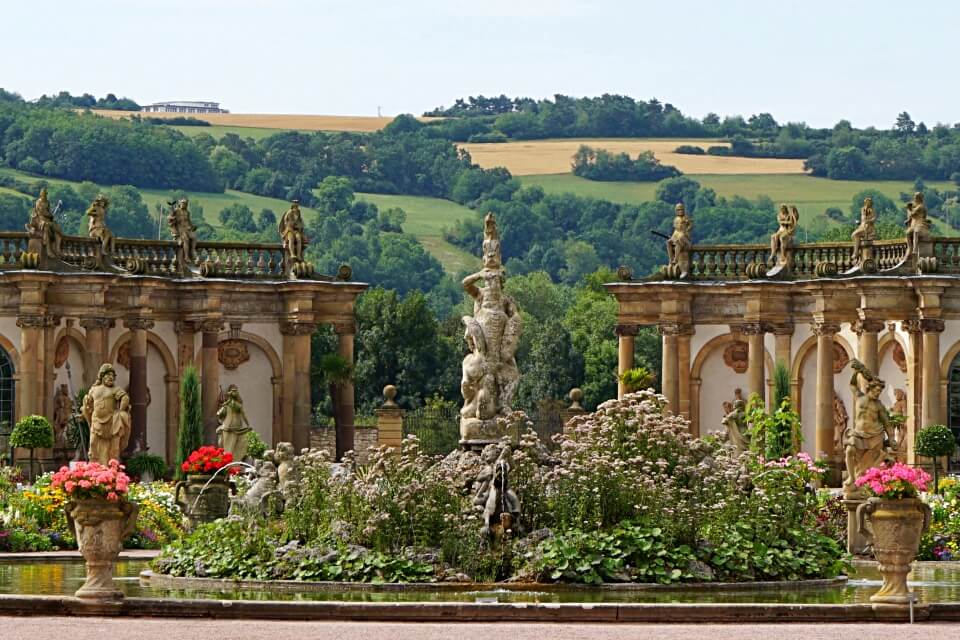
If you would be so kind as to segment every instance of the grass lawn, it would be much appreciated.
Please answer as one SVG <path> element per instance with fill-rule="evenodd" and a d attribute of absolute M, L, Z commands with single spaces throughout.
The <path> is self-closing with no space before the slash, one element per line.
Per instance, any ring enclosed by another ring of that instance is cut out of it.
<path fill-rule="evenodd" d="M 394 207 L 402 208 L 407 213 L 407 219 L 403 227 L 405 232 L 414 235 L 434 257 L 438 259 L 448 273 L 456 274 L 465 269 L 473 269 L 479 265 L 479 258 L 445 241 L 442 236 L 442 230 L 453 225 L 457 220 L 476 215 L 473 210 L 451 201 L 433 197 L 361 193 L 356 193 L 357 199 L 371 202 L 382 210 Z"/>
<path fill-rule="evenodd" d="M 828 207 L 838 207 L 848 215 L 853 196 L 866 188 L 877 189 L 898 203 L 900 192 L 912 192 L 912 181 L 843 181 L 799 175 L 772 174 L 768 175 L 704 175 L 688 175 L 705 187 L 713 188 L 720 196 L 731 197 L 735 195 L 751 198 L 766 194 L 777 203 L 783 202 L 797 205 L 801 215 L 801 224 L 821 216 Z M 539 185 L 548 193 L 572 192 L 578 195 L 634 204 L 653 200 L 656 189 L 656 182 L 604 182 L 588 180 L 569 174 L 518 177 L 524 185 Z M 949 182 L 927 182 L 927 185 L 943 190 L 956 188 Z M 944 228 L 945 235 L 953 235 Z"/>

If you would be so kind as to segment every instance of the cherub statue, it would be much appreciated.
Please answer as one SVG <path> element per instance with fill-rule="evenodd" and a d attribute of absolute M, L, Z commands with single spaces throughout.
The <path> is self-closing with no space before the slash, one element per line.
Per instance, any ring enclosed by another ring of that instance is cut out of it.
<path fill-rule="evenodd" d="M 299 200 L 295 199 L 291 201 L 290 208 L 284 213 L 279 222 L 278 229 L 282 242 L 286 259 L 292 262 L 304 261 L 304 250 L 307 243 L 304 224 L 299 206 Z"/>
<path fill-rule="evenodd" d="M 231 383 L 226 391 L 225 398 L 217 413 L 220 424 L 216 430 L 218 437 L 218 445 L 232 454 L 234 460 L 241 461 L 246 457 L 248 442 L 248 435 L 252 429 L 243 408 L 243 403 L 236 385 Z"/>
<path fill-rule="evenodd" d="M 863 241 L 871 241 L 876 239 L 876 231 L 875 226 L 877 217 L 873 206 L 872 197 L 866 197 L 861 209 L 860 222 L 856 229 L 852 232 L 851 236 L 853 243 L 853 253 L 855 260 L 861 261 L 861 249 Z"/>
<path fill-rule="evenodd" d="M 54 219 L 54 212 L 50 211 L 47 188 L 42 188 L 38 198 L 35 203 L 28 222 L 25 227 L 31 238 L 36 238 L 40 243 L 50 254 L 56 257 L 61 255 L 62 232 L 60 227 Z"/>
<path fill-rule="evenodd" d="M 796 231 L 799 219 L 799 212 L 795 206 L 790 210 L 786 204 L 781 204 L 777 217 L 779 228 L 771 237 L 771 250 L 770 259 L 775 260 L 777 264 L 783 265 L 789 262 L 788 250 L 791 248 L 794 235 Z"/>
<path fill-rule="evenodd" d="M 88 236 L 100 240 L 102 253 L 109 255 L 113 254 L 115 249 L 115 240 L 113 235 L 106 224 L 106 216 L 109 205 L 109 200 L 102 194 L 97 196 L 94 201 L 87 210 L 88 222 Z"/>
<path fill-rule="evenodd" d="M 183 261 L 187 264 L 195 264 L 197 260 L 197 227 L 192 223 L 188 206 L 188 200 L 184 198 L 174 202 L 167 202 L 172 207 L 167 219 L 172 237 L 180 249 Z"/>
<path fill-rule="evenodd" d="M 675 216 L 673 224 L 673 233 L 666 242 L 669 266 L 678 267 L 681 275 L 685 275 L 689 272 L 690 252 L 692 245 L 692 235 L 693 221 L 686 213 L 684 203 L 678 203 L 675 207 Z"/>
<path fill-rule="evenodd" d="M 103 364 L 99 370 L 96 384 L 92 386 L 84 397 L 82 414 L 90 428 L 90 440 L 89 459 L 106 466 L 111 459 L 120 460 L 120 454 L 127 446 L 131 431 L 130 398 L 126 391 L 115 388 L 116 373 L 111 364 Z"/>
<path fill-rule="evenodd" d="M 893 425 L 888 413 L 879 398 L 885 386 L 885 382 L 874 375 L 859 360 L 853 359 L 850 364 L 854 372 L 850 382 L 850 387 L 854 398 L 853 421 L 852 428 L 848 430 L 844 443 L 844 449 L 847 474 L 843 487 L 843 495 L 848 499 L 860 499 L 866 495 L 862 488 L 856 487 L 855 482 L 867 469 L 878 466 L 893 459 L 890 450 L 896 450 L 896 443 L 892 429 Z"/>
<path fill-rule="evenodd" d="M 736 388 L 734 394 L 734 398 L 733 402 L 727 401 L 723 403 L 724 416 L 722 423 L 726 429 L 729 442 L 739 451 L 746 451 L 749 446 L 749 434 L 746 433 L 746 402 L 744 401 L 741 388 Z"/>

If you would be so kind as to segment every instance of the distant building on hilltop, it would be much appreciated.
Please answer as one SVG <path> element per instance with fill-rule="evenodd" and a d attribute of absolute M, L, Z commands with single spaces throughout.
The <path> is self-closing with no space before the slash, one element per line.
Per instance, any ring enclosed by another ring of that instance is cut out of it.
<path fill-rule="evenodd" d="M 141 107 L 141 112 L 193 113 L 230 113 L 225 109 L 221 109 L 218 102 L 196 101 L 169 101 L 167 102 L 159 102 Z"/>

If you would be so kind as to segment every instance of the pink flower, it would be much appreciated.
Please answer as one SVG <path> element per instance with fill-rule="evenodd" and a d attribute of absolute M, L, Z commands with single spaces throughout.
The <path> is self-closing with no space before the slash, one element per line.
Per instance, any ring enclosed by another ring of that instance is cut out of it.
<path fill-rule="evenodd" d="M 107 499 L 111 501 L 115 501 L 118 500 L 118 494 L 114 492 L 109 492 L 107 495 Z"/>
<path fill-rule="evenodd" d="M 89 480 L 83 479 L 85 480 L 80 480 L 78 483 L 80 487 L 84 489 L 88 489 L 91 488 L 92 484 Z"/>
<path fill-rule="evenodd" d="M 76 485 L 76 483 L 72 481 L 66 481 L 64 484 L 64 488 L 67 493 L 71 493 Z"/>

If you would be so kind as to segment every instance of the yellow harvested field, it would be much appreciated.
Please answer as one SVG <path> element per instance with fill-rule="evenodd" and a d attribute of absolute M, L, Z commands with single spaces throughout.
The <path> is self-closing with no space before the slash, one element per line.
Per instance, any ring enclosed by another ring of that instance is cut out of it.
<path fill-rule="evenodd" d="M 626 152 L 634 156 L 643 151 L 652 151 L 663 164 L 671 165 L 688 174 L 803 174 L 803 160 L 729 157 L 702 155 L 677 154 L 672 151 L 681 144 L 697 145 L 705 149 L 710 146 L 730 146 L 726 143 L 713 140 L 675 139 L 550 139 L 499 143 L 466 143 L 459 145 L 469 151 L 474 162 L 485 168 L 504 166 L 514 175 L 536 175 L 568 173 L 571 169 L 571 159 L 581 144 L 616 153 Z"/>
<path fill-rule="evenodd" d="M 241 127 L 270 128 L 286 130 L 300 130 L 345 131 L 366 132 L 379 130 L 391 122 L 393 117 L 273 114 L 245 114 L 237 113 L 213 114 L 164 113 L 136 113 L 141 116 L 164 118 L 191 117 L 208 122 L 213 125 L 219 125 Z M 114 118 L 130 117 L 134 112 L 110 110 L 93 110 L 98 114 Z M 424 122 L 436 118 L 418 118 Z"/>

